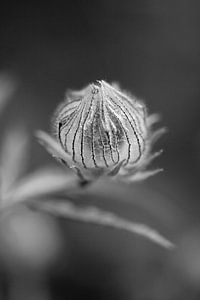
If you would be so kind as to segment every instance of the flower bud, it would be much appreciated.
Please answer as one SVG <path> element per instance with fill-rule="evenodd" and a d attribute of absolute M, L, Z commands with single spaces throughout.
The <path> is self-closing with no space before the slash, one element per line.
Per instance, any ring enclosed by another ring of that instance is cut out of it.
<path fill-rule="evenodd" d="M 103 170 L 107 172 L 112 170 L 118 166 L 123 164 L 123 168 L 130 168 L 140 163 L 149 147 L 148 140 L 148 128 L 146 122 L 146 110 L 144 104 L 124 93 L 115 87 L 103 81 L 98 81 L 89 85 L 84 89 L 78 92 L 72 91 L 67 94 L 67 101 L 57 110 L 56 117 L 56 134 L 59 142 L 64 150 L 71 159 L 71 165 L 83 170 Z"/>

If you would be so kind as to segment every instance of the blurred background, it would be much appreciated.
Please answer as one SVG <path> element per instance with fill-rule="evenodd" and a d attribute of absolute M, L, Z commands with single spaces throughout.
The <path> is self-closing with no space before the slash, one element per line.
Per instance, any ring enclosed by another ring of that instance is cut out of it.
<path fill-rule="evenodd" d="M 97 79 L 103 79 L 109 82 L 116 81 L 124 88 L 145 101 L 150 113 L 157 112 L 161 114 L 161 124 L 168 128 L 168 132 L 157 144 L 156 149 L 164 148 L 164 154 L 153 163 L 153 167 L 164 167 L 164 173 L 132 187 L 109 185 L 102 181 L 95 185 L 83 201 L 117 213 L 124 217 L 153 226 L 178 246 L 173 252 L 162 249 L 148 241 L 121 231 L 59 219 L 23 208 L 13 211 L 9 217 L 0 219 L 0 299 L 40 299 L 142 299 L 199 299 L 200 291 L 200 156 L 200 2 L 193 0 L 176 0 L 170 1 L 148 0 L 124 0 L 78 1 L 72 0 L 62 5 L 58 3 L 28 3 L 2 4 L 0 12 L 0 80 L 7 93 L 6 96 L 10 101 L 0 117 L 1 144 L 7 131 L 18 126 L 26 129 L 30 136 L 28 172 L 47 164 L 54 164 L 53 160 L 37 142 L 34 137 L 34 132 L 38 129 L 50 131 L 51 117 L 56 107 L 63 99 L 67 88 L 78 89 Z"/>

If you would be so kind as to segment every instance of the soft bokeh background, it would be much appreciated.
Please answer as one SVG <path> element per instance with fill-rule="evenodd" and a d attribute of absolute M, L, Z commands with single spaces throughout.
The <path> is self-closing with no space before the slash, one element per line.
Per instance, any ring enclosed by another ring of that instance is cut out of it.
<path fill-rule="evenodd" d="M 158 143 L 157 149 L 164 148 L 164 154 L 154 162 L 154 166 L 164 166 L 165 172 L 146 182 L 130 188 L 108 185 L 104 181 L 94 186 L 90 196 L 85 196 L 84 202 L 91 203 L 115 212 L 125 217 L 153 226 L 177 244 L 177 249 L 171 253 L 142 239 L 120 231 L 63 220 L 58 220 L 48 215 L 29 211 L 24 208 L 15 211 L 7 218 L 0 220 L 0 281 L 1 285 L 0 296 L 4 299 L 128 299 L 199 299 L 200 293 L 200 207 L 199 203 L 200 187 L 199 181 L 200 157 L 200 2 L 193 0 L 153 1 L 137 0 L 68 1 L 63 5 L 56 3 L 18 3 L 0 6 L 0 71 L 4 85 L 8 84 L 10 102 L 1 117 L 0 123 L 1 141 L 7 130 L 19 125 L 23 127 L 33 136 L 35 129 L 49 130 L 51 115 L 58 104 L 63 98 L 67 88 L 77 89 L 97 79 L 104 79 L 108 81 L 118 81 L 122 87 L 130 91 L 138 97 L 145 100 L 150 112 L 159 112 L 162 116 L 162 122 L 168 129 L 168 133 Z M 32 136 L 28 171 L 53 161 Z"/>

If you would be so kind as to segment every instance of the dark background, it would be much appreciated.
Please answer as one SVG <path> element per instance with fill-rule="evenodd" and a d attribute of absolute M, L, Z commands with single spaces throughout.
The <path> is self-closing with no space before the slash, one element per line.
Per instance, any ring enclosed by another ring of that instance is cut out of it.
<path fill-rule="evenodd" d="M 154 166 L 161 166 L 165 169 L 164 173 L 133 189 L 123 191 L 127 199 L 135 199 L 137 208 L 129 204 L 101 201 L 103 205 L 143 222 L 149 222 L 179 245 L 184 245 L 172 255 L 153 246 L 122 233 L 61 221 L 62 234 L 68 238 L 71 249 L 71 265 L 60 271 L 61 262 L 54 266 L 49 284 L 55 299 L 131 299 L 189 299 L 198 299 L 200 292 L 200 223 L 199 186 L 200 153 L 200 5 L 198 1 L 185 0 L 161 1 L 157 0 L 99 1 L 66 1 L 64 5 L 57 3 L 18 3 L 0 6 L 0 70 L 14 77 L 18 83 L 18 88 L 9 106 L 1 119 L 1 131 L 21 123 L 32 136 L 37 129 L 49 130 L 52 113 L 63 98 L 67 88 L 78 89 L 97 79 L 104 79 L 109 82 L 118 81 L 123 87 L 145 101 L 150 112 L 159 112 L 162 117 L 161 123 L 168 128 L 168 133 L 160 140 L 158 148 L 164 148 L 163 156 L 154 162 Z M 30 169 L 53 161 L 32 137 Z M 60 260 L 65 260 L 64 254 Z"/>

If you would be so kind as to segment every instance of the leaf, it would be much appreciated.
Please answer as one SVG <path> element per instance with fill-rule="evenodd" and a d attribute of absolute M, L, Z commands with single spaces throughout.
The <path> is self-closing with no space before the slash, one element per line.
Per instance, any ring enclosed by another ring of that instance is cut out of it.
<path fill-rule="evenodd" d="M 167 129 L 165 127 L 161 127 L 163 128 L 158 129 L 152 133 L 151 138 L 152 143 L 155 143 L 161 136 L 167 132 Z"/>
<path fill-rule="evenodd" d="M 145 180 L 150 177 L 155 175 L 163 171 L 163 169 L 159 168 L 160 169 L 150 170 L 138 171 L 138 172 L 131 176 L 127 177 L 127 181 L 128 183 L 135 182 L 139 182 Z"/>
<path fill-rule="evenodd" d="M 43 145 L 50 154 L 62 162 L 64 162 L 68 167 L 71 163 L 71 159 L 69 155 L 65 152 L 57 141 L 48 134 L 42 131 L 37 131 L 36 133 L 36 137 L 37 137 L 41 145 Z"/>
<path fill-rule="evenodd" d="M 2 143 L 1 155 L 0 159 L 1 181 L 1 188 L 2 198 L 5 198 L 7 193 L 10 189 L 23 174 L 25 171 L 27 163 L 28 147 L 28 136 L 26 132 L 20 128 L 16 128 L 18 129 L 9 130 L 6 135 Z"/>
<path fill-rule="evenodd" d="M 16 80 L 10 75 L 5 72 L 1 73 L 0 74 L 0 111 L 1 113 L 7 103 L 11 98 L 16 90 L 17 86 Z"/>
<path fill-rule="evenodd" d="M 54 201 L 43 202 L 39 202 L 35 203 L 37 208 L 58 216 L 78 221 L 89 223 L 121 229 L 129 232 L 143 237 L 165 248 L 170 249 L 174 248 L 174 244 L 160 234 L 160 233 L 146 225 L 141 223 L 136 223 L 125 219 L 110 212 L 104 211 L 96 207 L 90 207 L 82 208 L 84 207 L 79 207 L 68 201 L 63 202 L 54 200 Z"/>
<path fill-rule="evenodd" d="M 51 194 L 58 192 L 73 190 L 79 187 L 79 183 L 76 177 L 71 174 L 67 174 L 63 172 L 57 168 L 51 168 L 47 167 L 36 171 L 18 182 L 16 186 L 11 190 L 9 194 L 7 194 L 7 198 L 4 206 L 5 208 L 13 204 L 22 203 L 20 202 L 27 201 L 31 198 L 35 199 L 35 198 Z"/>

